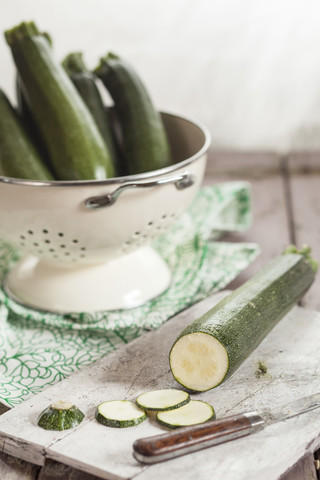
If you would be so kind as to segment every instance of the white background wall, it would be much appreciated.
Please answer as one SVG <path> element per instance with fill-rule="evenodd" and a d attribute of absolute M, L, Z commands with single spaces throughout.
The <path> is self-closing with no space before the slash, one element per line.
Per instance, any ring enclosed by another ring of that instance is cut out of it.
<path fill-rule="evenodd" d="M 57 58 L 61 59 L 72 50 L 82 50 L 89 65 L 94 68 L 100 56 L 111 50 L 124 56 L 134 65 L 147 85 L 158 108 L 194 116 L 207 125 L 211 131 L 215 148 L 290 150 L 295 149 L 318 149 L 320 145 L 320 0 L 53 0 L 0 0 L 0 32 L 24 20 L 35 20 L 39 28 L 51 33 Z M 2 35 L 0 39 L 0 86 L 14 99 L 14 69 L 9 48 Z"/>

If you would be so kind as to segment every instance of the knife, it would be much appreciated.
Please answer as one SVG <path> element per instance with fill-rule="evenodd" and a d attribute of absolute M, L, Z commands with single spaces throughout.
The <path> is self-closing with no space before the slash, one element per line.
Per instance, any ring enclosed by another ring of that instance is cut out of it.
<path fill-rule="evenodd" d="M 252 434 L 274 423 L 282 421 L 310 411 L 320 407 L 320 393 L 317 393 L 283 405 L 274 409 L 258 411 L 251 411 L 230 416 L 217 420 L 211 421 L 198 425 L 187 427 L 182 427 L 173 432 L 142 438 L 135 441 L 133 445 L 133 455 L 135 459 L 144 464 L 151 464 L 168 460 L 206 448 Z"/>

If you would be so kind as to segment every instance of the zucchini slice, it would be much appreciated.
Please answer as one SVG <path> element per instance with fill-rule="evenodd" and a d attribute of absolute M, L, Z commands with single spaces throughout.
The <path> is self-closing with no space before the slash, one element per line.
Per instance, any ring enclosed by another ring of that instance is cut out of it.
<path fill-rule="evenodd" d="M 139 424 L 146 420 L 147 416 L 144 410 L 141 409 L 132 402 L 127 400 L 113 400 L 111 401 L 107 401 L 99 404 L 96 410 L 95 416 L 98 422 L 104 425 L 109 427 L 122 428 L 134 426 Z"/>
<path fill-rule="evenodd" d="M 207 403 L 199 400 L 190 400 L 190 402 L 182 407 L 172 410 L 164 412 L 158 412 L 156 418 L 157 421 L 162 425 L 172 429 L 180 427 L 189 426 L 203 423 L 216 418 L 215 412 L 213 407 Z"/>
<path fill-rule="evenodd" d="M 181 390 L 173 389 L 161 389 L 147 392 L 140 395 L 136 400 L 136 405 L 141 408 L 145 410 L 156 411 L 166 411 L 178 408 L 183 406 L 190 402 L 190 395 L 186 392 Z"/>
<path fill-rule="evenodd" d="M 306 292 L 314 281 L 317 265 L 310 255 L 310 248 L 304 247 L 299 253 L 295 247 L 291 246 L 280 256 L 274 259 L 249 280 L 221 301 L 209 311 L 183 330 L 172 346 L 169 356 L 170 368 L 175 379 L 183 386 L 193 391 L 205 391 L 215 387 L 232 375 L 279 321 L 295 304 Z"/>
<path fill-rule="evenodd" d="M 48 430 L 54 430 L 59 431 L 68 429 L 73 428 L 79 425 L 82 421 L 85 415 L 73 404 L 69 402 L 65 401 L 57 401 L 44 410 L 40 415 L 38 419 L 38 425 L 42 428 Z"/>

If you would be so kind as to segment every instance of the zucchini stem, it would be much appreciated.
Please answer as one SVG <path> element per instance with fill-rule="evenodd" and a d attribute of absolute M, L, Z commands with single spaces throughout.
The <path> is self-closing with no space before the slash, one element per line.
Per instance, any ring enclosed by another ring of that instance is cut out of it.
<path fill-rule="evenodd" d="M 290 245 L 284 250 L 283 254 L 297 254 L 302 255 L 309 264 L 311 267 L 314 273 L 317 273 L 319 265 L 319 262 L 312 258 L 311 253 L 311 249 L 309 245 L 303 244 L 300 250 L 294 245 L 292 245 L 294 244 Z"/>

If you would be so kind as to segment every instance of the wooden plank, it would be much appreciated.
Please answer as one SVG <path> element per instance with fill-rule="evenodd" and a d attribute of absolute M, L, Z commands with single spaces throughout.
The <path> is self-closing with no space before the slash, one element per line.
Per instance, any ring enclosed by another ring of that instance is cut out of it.
<path fill-rule="evenodd" d="M 315 460 L 313 454 L 308 454 L 301 459 L 290 469 L 286 473 L 281 476 L 279 480 L 318 480 L 317 472 L 315 466 Z"/>
<path fill-rule="evenodd" d="M 38 476 L 37 480 L 62 480 L 60 479 L 67 480 L 99 480 L 99 477 L 88 474 L 57 462 L 51 461 L 49 460 L 44 467 L 42 467 Z"/>
<path fill-rule="evenodd" d="M 15 457 L 10 456 L 0 452 L 0 480 L 37 480 L 38 478 L 39 467 L 24 461 Z"/>
<path fill-rule="evenodd" d="M 319 447 L 320 418 L 318 412 L 312 412 L 268 427 L 263 431 L 249 437 L 215 447 L 211 451 L 205 450 L 170 461 L 148 467 L 141 465 L 132 458 L 132 444 L 135 439 L 166 431 L 151 421 L 147 421 L 132 429 L 111 429 L 99 424 L 94 418 L 95 407 L 102 400 L 121 398 L 133 399 L 142 392 L 151 389 L 176 386 L 168 366 L 168 353 L 175 338 L 182 328 L 207 310 L 226 293 L 221 293 L 205 300 L 178 315 L 156 331 L 147 334 L 85 369 L 41 393 L 0 417 L 0 435 L 6 450 L 6 439 L 11 438 L 16 444 L 16 455 L 23 456 L 30 441 L 33 452 L 37 443 L 43 456 L 99 477 L 109 479 L 137 478 L 138 480 L 172 478 L 194 479 L 211 480 L 213 471 L 218 478 L 244 480 L 275 480 L 296 463 L 297 459 Z M 229 414 L 272 406 L 316 392 L 319 388 L 317 371 L 320 355 L 318 346 L 320 342 L 319 313 L 296 307 L 275 328 L 259 347 L 229 380 L 214 390 L 196 395 L 197 397 L 214 405 L 218 418 Z M 35 419 L 41 410 L 53 401 L 61 398 L 69 399 L 79 405 L 86 414 L 86 420 L 78 428 L 61 433 L 40 430 L 35 423 Z M 258 375 L 258 361 L 263 361 L 267 367 L 266 375 Z M 20 448 L 23 441 L 26 448 Z"/>
<path fill-rule="evenodd" d="M 223 239 L 227 241 L 248 242 L 256 242 L 261 248 L 261 252 L 257 259 L 226 288 L 232 289 L 236 288 L 258 271 L 261 267 L 274 257 L 280 254 L 283 249 L 291 243 L 289 223 L 286 201 L 286 194 L 284 186 L 283 170 L 279 157 L 266 153 L 254 154 L 224 153 L 212 154 L 209 159 L 205 179 L 206 183 L 244 180 L 249 182 L 251 186 L 252 204 L 252 226 L 248 231 L 229 235 Z"/>
<path fill-rule="evenodd" d="M 296 241 L 298 245 L 307 244 L 312 248 L 312 253 L 314 258 L 320 261 L 320 169 L 314 169 L 314 156 L 297 156 L 289 158 L 289 174 L 292 203 L 293 225 L 294 225 Z M 320 299 L 319 295 L 320 283 L 320 275 L 318 274 L 315 282 L 302 301 L 303 305 L 311 309 L 320 310 Z"/>

